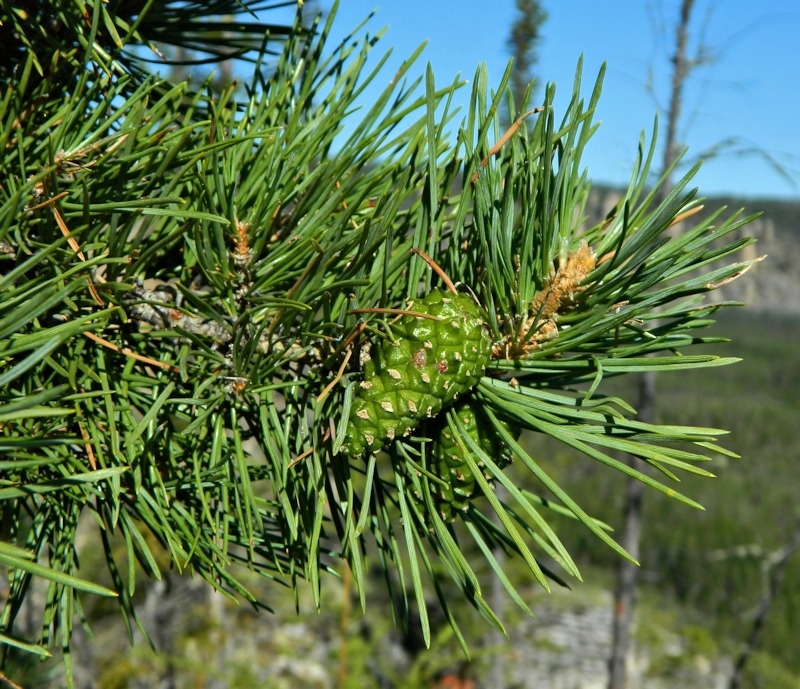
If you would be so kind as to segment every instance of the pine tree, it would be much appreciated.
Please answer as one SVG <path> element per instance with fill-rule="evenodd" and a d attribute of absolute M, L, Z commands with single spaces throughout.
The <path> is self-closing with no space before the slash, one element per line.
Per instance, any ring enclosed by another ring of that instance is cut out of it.
<path fill-rule="evenodd" d="M 538 63 L 538 49 L 542 36 L 542 28 L 549 16 L 539 0 L 516 0 L 516 13 L 507 42 L 509 53 L 513 56 L 514 64 L 511 79 L 511 90 L 518 107 L 525 102 L 528 94 L 528 88 L 534 81 L 534 73 Z"/>
<path fill-rule="evenodd" d="M 748 268 L 730 258 L 751 240 L 728 237 L 750 219 L 723 209 L 674 238 L 666 230 L 701 204 L 688 173 L 661 202 L 646 182 L 655 147 L 643 140 L 625 197 L 600 225 L 587 227 L 582 214 L 590 185 L 579 159 L 591 136 L 603 73 L 584 100 L 580 64 L 566 113 L 556 114 L 550 84 L 540 107 L 502 132 L 498 114 L 509 90 L 510 69 L 492 90 L 483 67 L 477 70 L 464 120 L 456 120 L 451 102 L 458 83 L 412 78 L 415 52 L 370 106 L 354 114 L 359 94 L 383 72 L 365 63 L 377 39 L 360 30 L 333 47 L 327 40 L 336 11 L 307 32 L 300 13 L 292 30 L 226 22 L 226 45 L 203 44 L 201 28 L 219 14 L 243 15 L 238 3 L 110 2 L 4 4 L 0 214 L 0 496 L 2 507 L 0 557 L 10 590 L 0 618 L 0 643 L 39 655 L 61 648 L 69 675 L 69 639 L 87 596 L 115 596 L 129 632 L 138 624 L 134 599 L 137 572 L 158 580 L 166 569 L 199 576 L 225 595 L 268 608 L 243 582 L 246 571 L 283 583 L 296 593 L 308 586 L 318 606 L 323 579 L 348 567 L 365 608 L 367 569 L 382 571 L 402 622 L 415 606 L 425 641 L 430 644 L 429 604 L 435 599 L 466 649 L 458 624 L 458 605 L 466 601 L 499 630 L 503 626 L 484 596 L 488 576 L 495 576 L 525 613 L 529 606 L 491 554 L 498 548 L 524 562 L 532 578 L 545 588 L 581 574 L 555 531 L 561 518 L 573 519 L 626 558 L 604 524 L 579 506 L 538 463 L 536 438 L 546 435 L 689 506 L 699 506 L 674 488 L 679 472 L 710 475 L 701 465 L 716 454 L 733 454 L 715 443 L 722 430 L 642 423 L 626 400 L 604 394 L 607 378 L 645 370 L 684 371 L 733 361 L 685 348 L 716 341 L 700 333 L 723 304 L 706 301 L 704 295 Z M 142 70 L 144 50 L 164 38 L 219 59 L 241 56 L 252 63 L 251 78 L 215 93 L 209 84 L 171 83 Z M 20 612 L 33 596 L 35 580 L 47 583 L 39 633 L 20 632 Z M 107 574 L 82 570 L 80 545 L 105 552 Z M 659 471 L 662 479 L 638 472 L 614 456 L 631 453 Z M 269 62 L 275 34 L 283 41 L 279 57 Z"/>

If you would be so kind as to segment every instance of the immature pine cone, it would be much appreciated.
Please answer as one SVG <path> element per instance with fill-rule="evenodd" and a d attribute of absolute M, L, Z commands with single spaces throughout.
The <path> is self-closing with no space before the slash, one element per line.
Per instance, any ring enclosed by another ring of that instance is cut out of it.
<path fill-rule="evenodd" d="M 409 308 L 416 312 L 436 316 L 437 320 L 411 315 L 404 316 L 392 326 L 393 341 L 386 339 L 375 346 L 362 349 L 363 380 L 352 404 L 348 428 L 343 448 L 345 452 L 358 457 L 366 450 L 377 451 L 388 441 L 398 437 L 409 436 L 422 419 L 432 417 L 477 383 L 490 358 L 492 342 L 478 306 L 467 296 L 435 290 Z"/>
<path fill-rule="evenodd" d="M 436 425 L 441 426 L 432 446 L 432 464 L 428 467 L 443 481 L 445 485 L 430 483 L 436 501 L 439 505 L 440 513 L 443 519 L 452 519 L 456 510 L 466 510 L 470 500 L 479 491 L 476 478 L 466 460 L 466 455 L 455 439 L 446 421 L 443 417 L 441 422 L 437 420 Z M 467 434 L 492 460 L 501 470 L 511 463 L 513 455 L 503 441 L 497 429 L 482 410 L 479 402 L 471 397 L 458 402 L 454 409 Z M 519 435 L 506 422 L 500 421 L 501 425 L 514 436 Z M 484 468 L 484 476 L 490 484 L 494 481 L 492 475 Z M 484 465 L 477 455 L 471 454 L 474 460 L 482 469 Z"/>

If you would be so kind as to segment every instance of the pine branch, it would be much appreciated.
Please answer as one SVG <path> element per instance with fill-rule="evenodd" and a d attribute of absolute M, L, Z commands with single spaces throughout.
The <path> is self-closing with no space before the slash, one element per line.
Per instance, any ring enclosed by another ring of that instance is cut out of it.
<path fill-rule="evenodd" d="M 73 607 L 96 583 L 78 566 L 76 525 L 90 514 L 103 539 L 109 579 L 129 629 L 138 622 L 133 601 L 137 571 L 157 579 L 167 567 L 196 573 L 225 594 L 265 608 L 269 602 L 245 581 L 248 570 L 298 590 L 307 585 L 320 606 L 323 575 L 347 566 L 364 608 L 368 565 L 378 563 L 403 620 L 415 603 L 429 641 L 431 591 L 465 649 L 456 602 L 467 601 L 497 630 L 504 626 L 483 594 L 487 576 L 498 576 L 521 610 L 531 612 L 491 554 L 498 548 L 521 559 L 544 588 L 581 575 L 557 533 L 559 519 L 574 519 L 624 557 L 605 523 L 588 513 L 541 466 L 532 447 L 541 435 L 694 507 L 698 504 L 672 487 L 682 472 L 709 476 L 701 462 L 726 451 L 715 444 L 722 430 L 641 423 L 626 400 L 604 396 L 606 378 L 642 370 L 685 371 L 734 361 L 683 349 L 717 341 L 697 334 L 724 304 L 706 303 L 702 297 L 752 264 L 732 259 L 751 240 L 738 238 L 747 218 L 720 211 L 674 237 L 669 228 L 700 204 L 688 173 L 662 202 L 646 182 L 655 147 L 642 140 L 632 180 L 615 212 L 594 228 L 582 222 L 589 185 L 579 159 L 591 136 L 603 73 L 583 100 L 580 66 L 566 113 L 557 119 L 552 85 L 527 123 L 503 133 L 498 119 L 512 73 L 491 91 L 483 68 L 477 72 L 464 121 L 454 124 L 451 100 L 459 82 L 437 85 L 433 73 L 408 81 L 418 50 L 342 137 L 365 85 L 381 77 L 384 58 L 368 69 L 374 39 L 364 34 L 327 46 L 333 12 L 311 42 L 303 31 L 290 35 L 271 75 L 254 74 L 246 93 L 120 75 L 92 50 L 74 59 L 108 68 L 78 72 L 53 110 L 34 107 L 53 86 L 50 72 L 37 81 L 34 54 L 21 61 L 23 76 L 2 100 L 0 219 L 0 425 L 0 485 L 11 592 L 0 622 L 0 634 L 19 646 L 19 614 L 35 574 L 51 581 L 41 635 L 29 647 L 69 646 Z M 616 452 L 635 454 L 661 472 L 657 480 L 613 459 Z M 129 41 L 141 29 L 112 22 Z M 97 31 L 105 9 L 94 5 Z"/>

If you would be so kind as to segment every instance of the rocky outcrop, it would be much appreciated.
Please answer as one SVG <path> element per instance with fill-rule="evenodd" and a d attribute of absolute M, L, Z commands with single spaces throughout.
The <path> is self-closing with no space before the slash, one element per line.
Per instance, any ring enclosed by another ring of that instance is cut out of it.
<path fill-rule="evenodd" d="M 727 214 L 744 208 L 743 216 L 758 213 L 762 215 L 736 231 L 732 237 L 752 236 L 758 241 L 747 247 L 733 260 L 747 261 L 766 256 L 764 260 L 754 265 L 744 279 L 732 281 L 714 293 L 713 301 L 728 300 L 744 302 L 749 308 L 765 312 L 790 315 L 800 315 L 800 202 L 767 200 L 746 200 L 721 197 L 713 197 L 703 200 L 704 209 L 696 218 L 704 217 L 725 206 Z M 589 224 L 599 223 L 621 198 L 621 190 L 605 187 L 593 187 L 586 210 Z"/>
<path fill-rule="evenodd" d="M 582 602 L 582 597 L 571 592 L 554 592 L 552 596 L 537 598 L 534 619 L 524 619 L 511 631 L 506 670 L 507 689 L 606 689 L 608 681 L 608 661 L 611 651 L 612 597 L 609 591 L 595 591 L 591 603 Z M 694 628 L 686 624 L 687 633 L 681 634 L 680 627 L 664 627 L 645 612 L 640 612 L 635 635 L 635 645 L 629 668 L 630 686 L 645 689 L 726 689 L 732 666 L 730 659 L 718 655 L 712 643 L 698 643 L 691 632 Z"/>

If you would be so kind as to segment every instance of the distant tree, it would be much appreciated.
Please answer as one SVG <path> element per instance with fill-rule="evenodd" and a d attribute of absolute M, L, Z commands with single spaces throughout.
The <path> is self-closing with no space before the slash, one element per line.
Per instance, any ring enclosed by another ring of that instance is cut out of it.
<path fill-rule="evenodd" d="M 535 77 L 535 70 L 538 64 L 538 49 L 542 36 L 542 27 L 548 17 L 548 13 L 544 10 L 539 0 L 516 0 L 516 15 L 507 42 L 507 46 L 513 59 L 513 65 L 511 77 L 511 89 L 517 110 L 521 110 L 529 86 Z"/>
<path fill-rule="evenodd" d="M 678 19 L 674 33 L 674 48 L 670 58 L 672 70 L 668 103 L 665 113 L 666 121 L 660 174 L 661 182 L 657 191 L 657 198 L 662 201 L 671 191 L 674 167 L 681 152 L 677 133 L 682 111 L 684 88 L 692 69 L 706 63 L 708 53 L 702 43 L 694 59 L 688 55 L 689 31 L 695 0 L 682 0 Z M 624 689 L 630 685 L 628 674 L 631 639 L 638 587 L 639 565 L 628 560 L 621 560 L 618 569 L 612 620 L 612 647 L 609 662 L 609 689 Z M 629 479 L 627 483 L 623 517 L 623 528 L 621 543 L 635 559 L 639 559 L 642 528 L 644 492 L 641 481 Z M 645 423 L 657 423 L 657 399 L 656 372 L 647 370 L 639 376 L 638 418 Z M 640 464 L 634 456 L 628 459 L 632 466 Z"/>
<path fill-rule="evenodd" d="M 696 0 L 681 0 L 677 20 L 669 33 L 671 49 L 668 59 L 671 67 L 670 82 L 666 104 L 662 109 L 662 153 L 658 184 L 655 199 L 662 202 L 672 189 L 674 178 L 685 149 L 679 132 L 684 115 L 684 97 L 687 84 L 698 70 L 719 60 L 719 53 L 705 41 L 706 29 L 712 13 L 707 12 L 701 26 L 694 26 L 696 15 Z M 623 689 L 630 685 L 627 670 L 637 591 L 639 567 L 628 561 L 621 561 L 618 569 L 612 623 L 612 647 L 609 663 L 609 689 Z M 630 480 L 627 485 L 624 509 L 621 543 L 636 559 L 639 555 L 642 530 L 644 492 L 640 481 Z M 655 371 L 647 371 L 639 375 L 638 419 L 648 423 L 657 423 L 657 388 Z M 693 162 L 726 154 L 757 154 L 780 174 L 788 178 L 788 173 L 773 157 L 761 150 L 741 149 L 737 138 L 730 138 L 713 144 L 694 157 Z M 651 71 L 648 88 L 657 101 L 657 89 Z M 631 465 L 639 464 L 638 460 L 631 458 Z M 743 654 L 741 661 L 742 666 L 748 657 Z M 750 639 L 758 639 L 758 634 L 754 632 Z M 663 26 L 659 25 L 655 30 L 664 31 Z M 773 600 L 774 594 L 764 599 Z"/>

